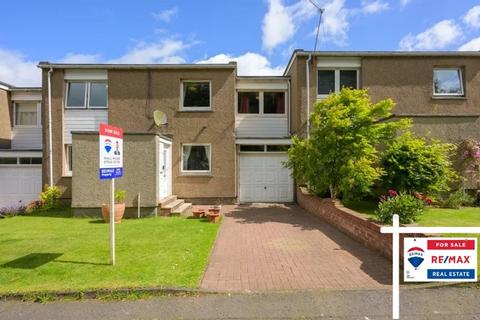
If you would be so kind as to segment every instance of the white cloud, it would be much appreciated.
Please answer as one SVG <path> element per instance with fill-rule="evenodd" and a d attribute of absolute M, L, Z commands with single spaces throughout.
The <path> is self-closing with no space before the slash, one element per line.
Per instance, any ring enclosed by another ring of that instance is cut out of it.
<path fill-rule="evenodd" d="M 468 25 L 472 27 L 476 27 L 476 28 L 480 27 L 480 5 L 479 5 L 472 7 L 463 18 L 463 21 Z"/>
<path fill-rule="evenodd" d="M 264 18 L 262 27 L 263 35 L 263 48 L 270 51 L 279 45 L 283 44 L 291 40 L 301 25 L 312 20 L 312 18 L 317 18 L 319 13 L 317 8 L 308 0 L 299 0 L 288 6 L 283 4 L 282 0 L 269 0 L 269 8 Z M 321 41 L 332 42 L 338 45 L 345 45 L 348 39 L 349 23 L 350 16 L 358 14 L 374 14 L 389 9 L 389 4 L 384 0 L 362 0 L 360 8 L 346 8 L 346 0 L 318 0 L 318 5 L 325 9 L 322 19 L 320 38 Z M 315 36 L 316 30 L 316 23 L 315 25 L 315 31 L 311 33 Z"/>
<path fill-rule="evenodd" d="M 167 9 L 156 13 L 152 13 L 153 17 L 157 20 L 164 22 L 170 22 L 170 21 L 173 17 L 177 15 L 178 11 L 178 8 L 176 7 L 172 7 L 174 8 Z"/>
<path fill-rule="evenodd" d="M 361 11 L 364 13 L 371 14 L 380 12 L 389 9 L 389 5 L 388 3 L 381 0 L 377 0 L 371 1 L 362 0 L 362 6 Z"/>
<path fill-rule="evenodd" d="M 66 56 L 59 62 L 68 63 L 98 63 L 100 60 L 100 55 L 98 54 L 92 54 L 72 53 L 67 53 Z"/>
<path fill-rule="evenodd" d="M 399 44 L 400 49 L 409 51 L 418 50 L 432 50 L 441 49 L 456 42 L 463 36 L 460 27 L 452 20 L 443 20 L 428 29 L 416 35 L 409 34 L 402 39 Z"/>
<path fill-rule="evenodd" d="M 268 59 L 264 56 L 260 54 L 251 52 L 248 52 L 244 54 L 236 57 L 231 55 L 225 54 L 220 54 L 216 55 L 204 60 L 198 61 L 196 62 L 201 64 L 210 63 L 227 63 L 231 61 L 237 61 L 238 75 L 253 75 L 257 76 L 276 75 L 281 75 L 284 70 L 284 66 L 279 66 L 273 67 Z"/>
<path fill-rule="evenodd" d="M 151 43 L 141 42 L 139 43 L 125 54 L 118 58 L 109 60 L 108 63 L 136 63 L 140 64 L 143 63 L 147 64 L 164 63 L 185 63 L 186 59 L 182 56 L 185 49 L 195 44 L 194 42 L 188 44 L 178 39 L 168 38 L 160 41 Z"/>
<path fill-rule="evenodd" d="M 400 0 L 400 3 L 402 7 L 404 7 L 410 3 L 412 1 L 410 0 Z"/>
<path fill-rule="evenodd" d="M 281 0 L 269 0 L 269 7 L 268 11 L 264 17 L 262 28 L 263 33 L 262 40 L 264 48 L 269 51 L 278 45 L 288 41 L 294 35 L 295 27 L 293 20 L 286 7 L 284 7 Z"/>
<path fill-rule="evenodd" d="M 480 37 L 473 39 L 459 47 L 458 51 L 480 51 Z"/>
<path fill-rule="evenodd" d="M 20 52 L 0 49 L 0 81 L 6 82 L 15 86 L 41 86 L 41 72 L 39 68 L 37 68 L 37 62 L 28 60 L 25 55 Z"/>

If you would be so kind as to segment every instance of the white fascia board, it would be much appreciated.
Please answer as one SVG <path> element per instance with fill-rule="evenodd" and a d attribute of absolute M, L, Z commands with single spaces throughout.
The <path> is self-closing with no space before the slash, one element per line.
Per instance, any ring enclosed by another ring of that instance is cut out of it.
<path fill-rule="evenodd" d="M 42 157 L 42 151 L 36 151 L 24 150 L 26 151 L 18 150 L 0 150 L 0 157 Z"/>
<path fill-rule="evenodd" d="M 66 80 L 107 80 L 108 78 L 108 73 L 106 69 L 105 70 L 93 69 L 87 70 L 89 69 L 65 69 L 64 78 Z"/>
<path fill-rule="evenodd" d="M 276 80 L 261 80 L 241 79 L 237 79 L 236 88 L 238 90 L 288 90 L 288 79 Z"/>
<path fill-rule="evenodd" d="M 244 139 L 236 139 L 236 141 L 235 141 L 237 145 L 260 145 L 264 144 L 271 145 L 291 145 L 292 143 L 291 139 L 286 138 L 278 139 L 264 139 L 260 138 L 256 139 L 248 139 L 242 138 Z"/>
<path fill-rule="evenodd" d="M 40 91 L 12 91 L 11 94 L 11 100 L 14 101 L 36 101 L 40 102 L 42 99 L 42 92 Z"/>
<path fill-rule="evenodd" d="M 360 68 L 361 66 L 361 58 L 357 57 L 323 57 L 317 56 L 317 67 L 320 68 Z"/>

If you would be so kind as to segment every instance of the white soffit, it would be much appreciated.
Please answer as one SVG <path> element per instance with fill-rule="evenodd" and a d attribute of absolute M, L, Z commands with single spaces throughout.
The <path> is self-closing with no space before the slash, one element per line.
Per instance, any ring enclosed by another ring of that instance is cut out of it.
<path fill-rule="evenodd" d="M 288 80 L 261 80 L 241 79 L 237 79 L 236 86 L 236 90 L 288 90 Z"/>
<path fill-rule="evenodd" d="M 361 58 L 357 57 L 347 57 L 343 58 L 339 57 L 317 57 L 317 67 L 320 68 L 360 68 L 361 66 Z"/>
<path fill-rule="evenodd" d="M 42 99 L 42 92 L 40 91 L 12 91 L 11 94 L 11 100 L 14 101 L 41 101 Z"/>
<path fill-rule="evenodd" d="M 107 80 L 108 78 L 107 70 L 81 69 L 65 69 L 64 78 L 66 80 Z"/>

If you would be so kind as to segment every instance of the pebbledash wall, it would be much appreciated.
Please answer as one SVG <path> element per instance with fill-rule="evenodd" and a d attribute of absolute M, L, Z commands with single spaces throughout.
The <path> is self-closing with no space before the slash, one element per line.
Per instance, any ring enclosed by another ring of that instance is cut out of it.
<path fill-rule="evenodd" d="M 234 118 L 235 111 L 234 107 L 236 64 L 230 64 L 214 68 L 207 66 L 181 66 L 171 69 L 162 66 L 148 67 L 141 69 L 122 68 L 114 69 L 104 66 L 108 73 L 108 123 L 123 128 L 125 133 L 146 133 L 172 136 L 172 180 L 173 194 L 194 203 L 233 202 L 236 198 L 236 190 Z M 52 117 L 53 183 L 62 189 L 62 199 L 72 200 L 72 180 L 80 178 L 86 168 L 74 166 L 73 177 L 64 174 L 65 157 L 63 135 L 63 127 L 64 109 L 63 104 L 65 89 L 64 69 L 55 66 L 51 75 L 52 87 Z M 210 80 L 211 86 L 212 110 L 195 112 L 180 110 L 180 88 L 183 80 Z M 181 159 L 181 146 L 185 143 L 211 143 L 212 158 L 211 163 L 211 173 L 200 175 L 182 173 L 180 169 Z M 42 78 L 42 103 L 43 145 L 48 146 L 48 88 L 47 84 L 48 68 L 44 68 Z M 154 110 L 162 110 L 167 116 L 168 124 L 160 129 L 155 126 L 153 116 Z M 48 183 L 49 165 L 48 147 L 44 147 L 43 159 L 43 184 Z M 73 203 L 79 206 L 79 199 Z M 155 175 L 153 168 L 150 175 Z"/>
<path fill-rule="evenodd" d="M 360 214 L 343 206 L 337 201 L 327 198 L 319 198 L 306 192 L 302 186 L 297 189 L 297 203 L 303 208 L 310 213 L 317 216 L 328 223 L 332 225 L 342 232 L 369 248 L 380 253 L 385 257 L 391 259 L 392 257 L 392 235 L 380 233 L 381 225 L 368 220 Z M 425 237 L 425 234 L 400 234 L 400 254 L 403 255 L 403 241 L 404 237 Z"/>

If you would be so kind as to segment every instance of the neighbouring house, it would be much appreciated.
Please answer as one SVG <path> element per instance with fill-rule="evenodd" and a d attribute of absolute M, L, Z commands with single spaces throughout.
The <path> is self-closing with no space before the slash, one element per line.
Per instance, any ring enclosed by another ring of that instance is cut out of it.
<path fill-rule="evenodd" d="M 127 206 L 133 211 L 140 206 L 143 215 L 187 211 L 192 203 L 269 202 L 294 202 L 294 182 L 288 169 L 282 166 L 292 135 L 307 136 L 308 116 L 315 102 L 346 86 L 356 88 L 368 88 L 373 101 L 391 97 L 396 103 L 394 117 L 411 117 L 417 133 L 456 143 L 468 138 L 480 139 L 480 52 L 314 52 L 295 50 L 282 76 L 237 76 L 237 64 L 152 64 L 63 64 L 42 62 L 38 65 L 42 70 L 42 92 L 43 156 L 42 183 L 61 186 L 63 198 L 71 202 L 73 208 L 80 213 L 95 210 L 109 200 L 108 182 L 98 180 L 98 124 L 107 123 L 124 128 L 124 176 L 116 181 L 117 188 L 127 190 Z M 154 114 L 160 110 L 166 118 L 166 124 L 156 124 Z"/>
<path fill-rule="evenodd" d="M 41 99 L 41 87 L 16 87 L 0 81 L 0 207 L 25 205 L 29 202 L 38 198 L 38 194 L 42 191 L 42 144 Z"/>

